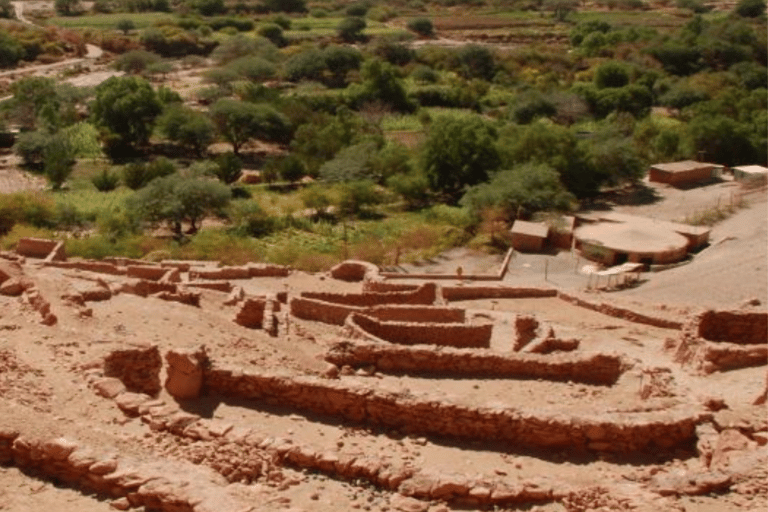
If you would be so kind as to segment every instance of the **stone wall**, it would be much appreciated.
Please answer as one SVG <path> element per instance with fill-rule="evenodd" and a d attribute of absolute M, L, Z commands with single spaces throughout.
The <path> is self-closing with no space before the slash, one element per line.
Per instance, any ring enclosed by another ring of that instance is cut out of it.
<path fill-rule="evenodd" d="M 768 343 L 768 312 L 718 311 L 708 310 L 691 320 L 697 324 L 696 330 L 699 337 L 711 341 L 718 342 L 723 341 L 738 344 L 744 344 L 751 345 Z"/>
<path fill-rule="evenodd" d="M 61 268 L 68 268 L 113 275 L 127 275 L 127 268 L 110 263 L 90 260 L 82 260 L 80 261 L 54 262 L 47 263 L 49 266 L 53 266 Z"/>
<path fill-rule="evenodd" d="M 496 298 L 501 299 L 532 298 L 553 297 L 557 296 L 557 290 L 550 288 L 519 288 L 515 287 L 481 286 L 443 286 L 442 289 L 443 298 L 447 301 L 475 300 Z"/>
<path fill-rule="evenodd" d="M 411 291 L 395 292 L 373 293 L 342 293 L 320 292 L 302 292 L 301 297 L 306 298 L 319 300 L 325 302 L 360 307 L 366 307 L 389 304 L 431 305 L 436 302 L 437 296 L 437 286 L 433 283 L 426 283 Z"/>
<path fill-rule="evenodd" d="M 329 347 L 325 357 L 326 361 L 340 367 L 345 365 L 354 367 L 374 366 L 378 371 L 387 372 L 432 375 L 520 378 L 540 379 L 608 385 L 614 384 L 623 373 L 624 364 L 618 355 L 606 354 L 587 354 L 581 355 L 563 354 L 543 356 L 536 354 L 503 354 L 485 350 L 442 347 L 438 349 L 426 346 L 405 347 L 400 345 L 356 340 L 340 340 Z"/>
<path fill-rule="evenodd" d="M 373 276 L 378 274 L 379 268 L 375 265 L 366 261 L 348 260 L 334 266 L 330 271 L 330 275 L 335 279 L 346 281 L 355 282 L 363 281 L 367 275 Z"/>
<path fill-rule="evenodd" d="M 583 297 L 579 297 L 575 295 L 566 293 L 562 291 L 557 291 L 557 297 L 566 302 L 610 316 L 636 323 L 644 324 L 667 329 L 681 329 L 683 325 L 682 321 L 673 320 L 666 318 L 653 316 L 633 311 L 626 308 L 617 307 L 607 303 L 599 303 L 590 301 Z"/>
<path fill-rule="evenodd" d="M 373 280 L 364 280 L 362 289 L 364 293 L 374 293 L 397 292 L 414 291 L 418 289 L 419 285 L 415 284 L 393 283 L 385 281 Z"/>
<path fill-rule="evenodd" d="M 157 265 L 126 265 L 126 272 L 128 277 L 157 281 L 161 279 L 168 271 L 168 269 Z"/>
<path fill-rule="evenodd" d="M 343 326 L 349 314 L 356 312 L 361 313 L 365 311 L 365 308 L 326 302 L 319 300 L 300 297 L 295 297 L 290 300 L 289 306 L 291 315 L 301 319 L 321 322 L 329 324 Z"/>
<path fill-rule="evenodd" d="M 13 465 L 25 471 L 32 472 L 62 484 L 113 499 L 112 506 L 116 509 L 125 510 L 132 507 L 138 507 L 165 512 L 242 512 L 244 506 L 226 494 L 222 478 L 210 470 L 188 462 L 161 460 L 154 460 L 142 463 L 131 461 L 113 454 L 100 453 L 92 448 L 80 446 L 78 442 L 66 438 L 42 439 L 0 426 L 0 464 Z"/>
<path fill-rule="evenodd" d="M 353 313 L 347 319 L 345 325 L 352 336 L 361 336 L 368 339 L 381 340 L 391 343 L 410 345 L 422 344 L 468 348 L 489 348 L 493 328 L 493 324 L 485 324 L 473 325 L 462 323 L 431 323 L 379 321 L 369 316 Z"/>
<path fill-rule="evenodd" d="M 42 259 L 46 259 L 52 254 L 60 256 L 52 259 L 57 261 L 65 259 L 63 256 L 63 251 L 60 241 L 26 237 L 18 240 L 15 250 L 18 254 L 26 257 L 30 257 Z"/>
<path fill-rule="evenodd" d="M 154 396 L 161 391 L 160 372 L 162 365 L 162 360 L 157 345 L 151 344 L 141 345 L 137 344 L 119 348 L 107 354 L 103 359 L 103 372 L 105 376 L 115 378 L 121 381 L 129 391 L 148 394 Z"/>
<path fill-rule="evenodd" d="M 202 279 L 215 280 L 248 279 L 250 278 L 250 273 L 247 266 L 230 266 L 232 267 L 208 268 L 204 267 L 196 268 L 191 268 L 189 271 L 189 276 L 190 280 L 198 280 Z"/>
<path fill-rule="evenodd" d="M 424 323 L 464 323 L 466 320 L 466 314 L 465 309 L 433 306 L 418 306 L 401 305 L 397 306 L 377 306 L 367 309 L 365 313 L 366 314 L 381 321 L 394 321 Z"/>
<path fill-rule="evenodd" d="M 519 449 L 550 449 L 580 452 L 612 452 L 627 455 L 639 455 L 650 451 L 662 455 L 678 448 L 692 449 L 696 440 L 695 428 L 698 423 L 711 417 L 711 413 L 684 408 L 650 412 L 595 413 L 574 416 L 530 410 L 516 410 L 497 407 L 473 407 L 447 402 L 432 396 L 414 396 L 380 391 L 372 387 L 349 386 L 341 382 L 311 377 L 288 377 L 265 373 L 246 372 L 239 368 L 227 368 L 214 365 L 205 371 L 204 380 L 207 389 L 223 396 L 254 400 L 267 404 L 286 406 L 308 413 L 330 415 L 336 418 L 377 427 L 404 429 L 410 433 L 490 441 L 510 442 Z"/>

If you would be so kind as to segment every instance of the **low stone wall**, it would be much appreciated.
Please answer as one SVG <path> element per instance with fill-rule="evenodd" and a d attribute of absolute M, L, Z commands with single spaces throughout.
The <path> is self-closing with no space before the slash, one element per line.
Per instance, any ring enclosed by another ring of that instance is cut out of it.
<path fill-rule="evenodd" d="M 465 348 L 489 348 L 493 328 L 493 324 L 472 325 L 461 323 L 439 323 L 393 322 L 379 321 L 369 316 L 353 313 L 347 319 L 345 325 L 352 336 L 359 336 L 369 339 L 386 341 L 392 343 L 408 345 L 424 344 Z"/>
<path fill-rule="evenodd" d="M 209 268 L 202 267 L 200 268 L 191 268 L 189 271 L 189 276 L 190 280 L 198 280 L 202 279 L 215 280 L 248 279 L 251 277 L 250 276 L 249 268 L 245 266 L 233 267 Z"/>
<path fill-rule="evenodd" d="M 258 277 L 285 277 L 289 276 L 292 270 L 291 268 L 283 265 L 249 263 L 247 266 L 249 273 L 249 277 L 253 278 Z"/>
<path fill-rule="evenodd" d="M 768 343 L 768 312 L 720 311 L 707 310 L 692 319 L 698 336 L 706 340 L 717 342 L 723 341 L 731 343 L 751 345 Z"/>
<path fill-rule="evenodd" d="M 502 441 L 512 443 L 520 449 L 550 449 L 580 452 L 612 452 L 627 455 L 638 455 L 652 451 L 660 455 L 679 448 L 692 449 L 696 440 L 695 428 L 698 423 L 711 417 L 711 413 L 684 408 L 652 412 L 597 413 L 573 416 L 529 410 L 518 410 L 495 407 L 471 407 L 443 401 L 439 398 L 428 396 L 417 397 L 380 391 L 371 387 L 352 387 L 341 382 L 311 377 L 288 377 L 265 373 L 244 372 L 241 368 L 228 368 L 212 365 L 204 374 L 205 388 L 224 396 L 253 400 L 274 405 L 287 406 L 309 413 L 329 415 L 349 421 L 379 427 L 404 429 L 411 433 L 490 441 Z"/>
<path fill-rule="evenodd" d="M 637 323 L 668 329 L 682 329 L 683 323 L 679 321 L 643 314 L 628 309 L 615 306 L 605 303 L 600 303 L 592 302 L 582 297 L 558 291 L 557 297 L 569 303 L 610 316 Z"/>
<path fill-rule="evenodd" d="M 465 309 L 433 306 L 417 306 L 402 305 L 398 306 L 377 306 L 367 309 L 365 313 L 366 314 L 381 321 L 394 321 L 424 323 L 464 323 L 466 320 L 466 314 Z"/>
<path fill-rule="evenodd" d="M 150 265 L 126 265 L 126 273 L 128 277 L 157 281 L 164 277 L 164 276 L 169 270 L 160 266 Z"/>
<path fill-rule="evenodd" d="M 160 265 L 167 268 L 175 268 L 182 272 L 188 272 L 192 268 L 219 267 L 219 261 L 199 260 L 161 260 Z"/>
<path fill-rule="evenodd" d="M 391 283 L 391 282 L 375 280 L 364 280 L 362 289 L 364 293 L 376 293 L 397 292 L 414 291 L 418 289 L 419 285 L 415 284 Z"/>
<path fill-rule="evenodd" d="M 112 505 L 115 509 L 126 510 L 132 507 L 139 507 L 166 512 L 242 512 L 244 506 L 226 494 L 223 479 L 210 470 L 188 462 L 160 460 L 139 463 L 122 458 L 113 454 L 99 453 L 90 447 L 83 447 L 77 442 L 67 438 L 42 439 L 22 434 L 18 430 L 0 427 L 0 464 L 13 465 L 25 471 L 30 471 L 65 485 L 113 499 Z"/>
<path fill-rule="evenodd" d="M 433 283 L 425 283 L 413 291 L 376 293 L 341 293 L 319 292 L 302 292 L 301 297 L 319 300 L 325 302 L 360 307 L 369 307 L 379 305 L 404 304 L 417 305 L 431 305 L 435 303 L 437 298 L 437 286 Z"/>
<path fill-rule="evenodd" d="M 232 284 L 228 281 L 190 281 L 185 283 L 185 286 L 213 290 L 228 293 L 232 291 Z"/>
<path fill-rule="evenodd" d="M 581 355 L 563 354 L 544 356 L 536 354 L 500 354 L 489 350 L 446 348 L 437 349 L 426 346 L 407 347 L 394 344 L 370 342 L 358 340 L 342 340 L 330 346 L 325 356 L 325 360 L 339 367 L 347 365 L 354 368 L 372 366 L 383 372 L 470 377 L 496 377 L 580 382 L 590 384 L 613 385 L 623 373 L 624 364 L 618 355 L 604 354 L 587 354 Z"/>
<path fill-rule="evenodd" d="M 162 292 L 169 293 L 178 293 L 178 286 L 173 283 L 165 283 L 140 279 L 136 279 L 122 283 L 119 287 L 120 292 L 128 293 L 144 297 L 151 296 Z"/>
<path fill-rule="evenodd" d="M 160 373 L 162 362 L 158 346 L 153 344 L 126 346 L 112 351 L 103 358 L 103 372 L 106 377 L 112 377 L 121 381 L 129 391 L 155 396 L 161 391 Z"/>
<path fill-rule="evenodd" d="M 66 259 L 63 247 L 63 242 L 52 240 L 36 238 L 27 238 L 20 238 L 15 249 L 16 253 L 23 256 L 42 259 L 48 259 L 50 255 L 50 261 L 61 261 Z"/>
<path fill-rule="evenodd" d="M 478 300 L 483 299 L 492 299 L 496 298 L 501 299 L 535 298 L 552 297 L 557 296 L 557 290 L 550 288 L 525 288 L 489 286 L 485 287 L 477 286 L 443 286 L 442 289 L 443 298 L 447 301 Z"/>
<path fill-rule="evenodd" d="M 761 345 L 749 345 L 745 346 L 739 344 L 719 342 L 705 342 L 701 348 L 700 358 L 702 367 L 706 372 L 715 371 L 724 371 L 755 366 L 760 366 L 768 364 L 768 342 Z"/>
<path fill-rule="evenodd" d="M 50 266 L 53 266 L 63 268 L 75 269 L 98 273 L 102 273 L 112 275 L 127 275 L 127 268 L 115 265 L 116 264 L 90 260 L 83 260 L 81 261 L 53 262 L 46 263 Z"/>
<path fill-rule="evenodd" d="M 333 325 L 343 326 L 348 316 L 352 313 L 361 313 L 365 311 L 365 308 L 326 302 L 320 300 L 301 297 L 295 297 L 290 300 L 289 306 L 291 315 L 304 320 L 317 321 Z"/>

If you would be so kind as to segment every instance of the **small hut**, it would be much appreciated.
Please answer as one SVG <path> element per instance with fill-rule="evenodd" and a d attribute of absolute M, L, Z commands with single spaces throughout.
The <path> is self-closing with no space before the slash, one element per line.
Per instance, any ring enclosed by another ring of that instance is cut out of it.
<path fill-rule="evenodd" d="M 649 171 L 649 180 L 653 182 L 665 183 L 677 187 L 689 187 L 709 180 L 720 175 L 723 166 L 687 160 L 685 161 L 654 164 Z"/>
<path fill-rule="evenodd" d="M 516 220 L 513 225 L 510 231 L 512 238 L 512 246 L 515 250 L 523 252 L 538 252 L 542 251 L 549 234 L 549 227 L 543 223 L 538 223 L 519 220 Z"/>

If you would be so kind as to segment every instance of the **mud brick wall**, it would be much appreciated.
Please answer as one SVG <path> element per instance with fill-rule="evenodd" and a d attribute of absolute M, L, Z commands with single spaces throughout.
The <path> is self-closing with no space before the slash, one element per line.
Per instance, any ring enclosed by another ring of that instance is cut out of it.
<path fill-rule="evenodd" d="M 164 292 L 173 294 L 178 292 L 178 285 L 171 283 L 164 283 L 153 281 L 139 279 L 137 280 L 133 280 L 123 283 L 120 288 L 121 292 L 129 293 L 143 297 L 147 297 L 159 293 Z"/>
<path fill-rule="evenodd" d="M 433 283 L 427 283 L 420 286 L 415 291 L 375 293 L 341 293 L 319 292 L 302 292 L 301 297 L 319 300 L 326 302 L 361 307 L 368 307 L 377 305 L 394 304 L 430 305 L 435 303 L 437 296 L 437 286 Z"/>
<path fill-rule="evenodd" d="M 162 359 L 157 345 L 146 344 L 122 347 L 111 352 L 103 358 L 103 371 L 105 376 L 119 379 L 129 391 L 147 394 L 153 396 L 157 395 L 161 390 L 160 373 L 162 366 Z"/>
<path fill-rule="evenodd" d="M 161 279 L 166 273 L 167 269 L 160 266 L 146 265 L 128 265 L 126 269 L 128 277 L 157 281 Z"/>
<path fill-rule="evenodd" d="M 0 463 L 13 465 L 25 471 L 30 471 L 71 487 L 98 494 L 104 497 L 123 498 L 113 504 L 115 508 L 143 507 L 164 512 L 242 512 L 242 504 L 237 504 L 222 490 L 220 477 L 208 469 L 186 462 L 157 460 L 146 463 L 139 463 L 116 456 L 98 452 L 89 447 L 82 447 L 75 441 L 66 438 L 42 439 L 22 434 L 17 430 L 0 427 Z"/>
<path fill-rule="evenodd" d="M 246 298 L 241 304 L 239 309 L 235 317 L 235 323 L 250 328 L 262 328 L 264 321 L 267 299 Z"/>
<path fill-rule="evenodd" d="M 62 268 L 69 268 L 81 270 L 98 273 L 102 273 L 112 275 L 125 275 L 127 271 L 126 267 L 121 267 L 111 263 L 88 260 L 83 261 L 50 262 L 46 265 Z"/>
<path fill-rule="evenodd" d="M 188 272 L 192 268 L 219 267 L 219 261 L 199 260 L 161 260 L 161 266 L 168 268 L 175 268 L 182 272 Z"/>
<path fill-rule="evenodd" d="M 319 300 L 300 297 L 295 297 L 290 300 L 290 314 L 301 319 L 321 322 L 329 324 L 343 326 L 349 314 L 356 312 L 360 313 L 365 311 L 365 308 L 326 302 Z"/>
<path fill-rule="evenodd" d="M 191 268 L 189 271 L 189 276 L 190 280 L 203 279 L 226 280 L 235 279 L 249 279 L 250 275 L 249 268 L 245 266 L 239 267 L 203 268 Z"/>
<path fill-rule="evenodd" d="M 750 345 L 744 346 L 739 344 L 719 342 L 710 342 L 708 341 L 703 343 L 699 353 L 701 360 L 700 365 L 705 372 L 722 371 L 747 367 L 759 366 L 768 364 L 768 344 L 764 343 L 762 346 L 754 345 Z"/>
<path fill-rule="evenodd" d="M 614 384 L 623 373 L 624 364 L 618 355 L 606 354 L 573 355 L 565 354 L 546 356 L 535 354 L 503 354 L 477 349 L 435 348 L 423 346 L 406 347 L 390 344 L 360 341 L 344 340 L 331 345 L 325 356 L 325 360 L 338 366 L 347 365 L 353 367 L 373 366 L 384 372 L 462 376 L 521 378 L 537 378 L 558 381 L 567 381 L 606 385 Z"/>
<path fill-rule="evenodd" d="M 413 433 L 479 440 L 495 440 L 513 443 L 523 449 L 535 448 L 639 454 L 649 450 L 663 451 L 682 447 L 692 448 L 696 439 L 695 426 L 712 414 L 690 409 L 674 409 L 652 412 L 587 414 L 575 416 L 527 410 L 519 410 L 494 407 L 471 407 L 443 401 L 440 397 L 398 394 L 379 391 L 372 387 L 351 387 L 341 382 L 311 377 L 287 377 L 264 373 L 247 373 L 240 369 L 214 366 L 205 370 L 204 382 L 207 389 L 225 396 L 249 399 L 275 405 L 287 406 L 311 413 L 329 415 L 349 421 L 380 427 L 403 429 Z"/>
<path fill-rule="evenodd" d="M 26 257 L 40 258 L 42 259 L 47 258 L 60 242 L 53 240 L 34 238 L 20 238 L 15 249 L 16 253 Z"/>
<path fill-rule="evenodd" d="M 423 344 L 469 348 L 489 348 L 493 328 L 492 324 L 473 325 L 454 323 L 435 323 L 431 324 L 411 322 L 387 322 L 379 321 L 368 316 L 355 313 L 349 316 L 345 324 L 353 335 L 361 335 L 366 338 L 376 340 L 382 340 L 392 343 L 408 345 Z"/>
<path fill-rule="evenodd" d="M 374 280 L 367 280 L 363 282 L 363 292 L 372 293 L 397 292 L 414 291 L 418 289 L 419 285 L 413 284 L 390 283 L 390 282 Z"/>
<path fill-rule="evenodd" d="M 190 281 L 184 284 L 190 287 L 200 288 L 224 292 L 229 293 L 232 289 L 232 284 L 228 281 Z"/>
<path fill-rule="evenodd" d="M 430 323 L 464 323 L 466 320 L 466 314 L 464 309 L 458 308 L 438 307 L 432 306 L 376 306 L 367 310 L 366 314 L 379 320 L 384 321 L 396 321 Z"/>
<path fill-rule="evenodd" d="M 528 298 L 553 297 L 557 296 L 557 290 L 548 288 L 524 288 L 502 287 L 486 286 L 488 287 L 476 286 L 443 286 L 442 289 L 443 298 L 447 301 L 476 300 L 482 299 L 501 298 L 513 299 L 516 298 Z"/>
<path fill-rule="evenodd" d="M 722 341 L 738 344 L 768 344 L 768 312 L 713 311 L 709 310 L 697 316 L 693 320 L 696 325 L 696 332 L 699 337 L 713 342 Z"/>
<path fill-rule="evenodd" d="M 557 296 L 558 298 L 574 305 L 595 311 L 606 315 L 636 323 L 644 324 L 662 328 L 673 329 L 680 329 L 684 326 L 682 322 L 675 320 L 643 314 L 624 308 L 617 307 L 606 303 L 597 303 L 589 301 L 584 298 L 558 291 Z"/>
<path fill-rule="evenodd" d="M 286 266 L 269 264 L 261 264 L 249 263 L 247 266 L 250 278 L 259 277 L 286 277 L 290 274 L 292 269 Z"/>

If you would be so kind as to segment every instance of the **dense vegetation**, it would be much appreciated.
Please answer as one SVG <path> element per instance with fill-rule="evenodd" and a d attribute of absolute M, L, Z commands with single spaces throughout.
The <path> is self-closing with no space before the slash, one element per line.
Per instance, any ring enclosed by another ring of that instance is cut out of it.
<path fill-rule="evenodd" d="M 87 91 L 40 77 L 16 80 L 3 107 L 5 124 L 23 129 L 14 148 L 30 171 L 44 173 L 54 190 L 67 189 L 48 196 L 0 195 L 1 231 L 7 244 L 31 230 L 88 230 L 89 237 L 69 241 L 70 252 L 96 257 L 116 251 L 138 257 L 148 253 L 238 261 L 263 258 L 319 269 L 351 254 L 380 263 L 392 262 L 394 252 L 415 256 L 459 242 L 503 247 L 506 242 L 498 229 L 486 231 L 484 219 L 527 218 L 539 212 L 568 211 L 594 199 L 605 187 L 636 186 L 650 162 L 692 158 L 728 165 L 767 163 L 768 90 L 765 2 L 741 0 L 732 12 L 712 12 L 694 0 L 665 5 L 675 13 L 675 25 L 653 27 L 644 1 L 603 3 L 612 13 L 583 12 L 576 2 L 476 1 L 466 6 L 487 34 L 507 18 L 534 27 L 521 36 L 534 41 L 511 48 L 470 42 L 456 48 L 410 44 L 417 39 L 428 40 L 453 23 L 473 24 L 444 14 L 446 7 L 462 4 L 459 0 L 390 3 L 263 0 L 254 3 L 199 0 L 178 4 L 160 0 L 98 0 L 87 14 L 76 0 L 57 0 L 54 22 L 70 28 L 72 44 L 93 41 L 118 54 L 113 66 L 128 73 Z M 53 41 L 36 48 L 29 40 L 36 31 L 12 23 L 0 31 L 0 65 L 10 67 L 52 50 Z M 204 83 L 187 102 L 162 82 L 169 72 L 204 66 Z M 262 185 L 237 185 L 243 169 L 259 169 Z M 174 241 L 149 238 L 146 227 L 166 225 Z M 222 228 L 199 230 L 204 217 L 220 217 Z M 231 152 L 209 151 L 214 142 L 227 142 Z M 536 44 L 537 31 L 553 40 Z M 419 144 L 402 144 L 413 135 Z"/>

